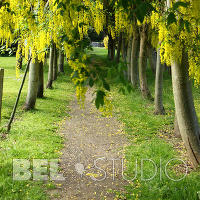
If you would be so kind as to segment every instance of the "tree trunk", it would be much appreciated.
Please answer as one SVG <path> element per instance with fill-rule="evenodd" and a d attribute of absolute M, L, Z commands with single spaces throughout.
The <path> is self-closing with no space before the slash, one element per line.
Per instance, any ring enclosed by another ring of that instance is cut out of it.
<path fill-rule="evenodd" d="M 58 67 L 58 61 L 57 63 L 58 59 L 57 54 L 57 49 L 55 43 L 54 45 L 54 51 L 53 66 L 53 81 L 57 79 Z"/>
<path fill-rule="evenodd" d="M 126 42 L 127 44 L 126 39 L 123 33 L 122 35 L 122 58 L 124 63 L 126 63 L 126 59 L 127 55 L 126 56 L 127 52 L 127 46 Z M 128 78 L 128 74 L 127 70 L 124 70 L 124 77 L 126 81 Z"/>
<path fill-rule="evenodd" d="M 178 123 L 181 135 L 185 145 L 186 146 L 189 157 L 194 167 L 198 167 L 200 163 L 200 136 L 198 120 L 195 109 L 193 100 L 191 84 L 189 79 L 188 72 L 189 63 L 188 62 L 188 55 L 183 51 L 182 59 L 181 64 L 178 60 L 178 58 L 172 61 L 172 80 L 174 97 L 176 113 Z"/>
<path fill-rule="evenodd" d="M 120 55 L 122 47 L 122 33 L 120 33 L 120 35 L 118 39 L 118 44 L 117 51 L 116 62 L 119 63 L 120 61 Z"/>
<path fill-rule="evenodd" d="M 138 30 L 136 26 L 138 25 L 134 24 L 134 28 L 132 44 L 131 57 L 130 67 L 131 69 L 130 68 L 131 76 L 131 82 L 134 88 L 135 86 L 135 89 L 138 85 L 138 60 L 139 54 L 138 56 L 139 52 L 138 54 L 139 50 L 138 51 L 139 40 L 139 34 Z"/>
<path fill-rule="evenodd" d="M 53 77 L 53 70 L 54 56 L 54 50 L 53 43 L 50 47 L 50 50 L 49 63 L 48 78 L 47 84 L 46 88 L 48 89 L 52 89 Z"/>
<path fill-rule="evenodd" d="M 127 50 L 127 58 L 126 59 L 128 71 L 128 80 L 131 81 L 131 58 L 132 44 L 132 38 L 129 38 Z"/>
<path fill-rule="evenodd" d="M 43 92 L 44 94 L 44 77 L 43 68 L 43 64 L 41 61 L 39 64 L 39 75 L 38 88 L 37 97 L 39 98 L 43 98 L 44 96 Z"/>
<path fill-rule="evenodd" d="M 174 132 L 177 137 L 181 138 L 180 130 L 179 127 L 176 115 L 175 113 L 174 124 Z"/>
<path fill-rule="evenodd" d="M 114 61 L 115 53 L 115 42 L 111 35 L 109 33 L 108 35 L 109 38 L 108 43 L 108 58 L 113 61 Z"/>
<path fill-rule="evenodd" d="M 37 97 L 38 86 L 39 74 L 39 63 L 37 59 L 37 57 L 34 62 L 34 64 L 32 59 L 29 70 L 29 76 L 28 87 L 28 91 L 26 101 L 24 107 L 25 110 L 29 110 L 34 109 Z"/>
<path fill-rule="evenodd" d="M 154 75 L 155 73 L 156 75 L 156 60 L 154 56 L 154 51 L 153 47 L 149 44 L 147 50 L 147 55 L 149 62 L 150 67 Z"/>
<path fill-rule="evenodd" d="M 147 84 L 146 72 L 147 58 L 147 31 L 148 29 L 147 24 L 144 24 L 141 31 L 140 36 L 140 46 L 139 63 L 139 69 L 140 87 L 142 95 L 145 99 L 153 100 L 152 96 L 151 95 L 150 91 Z"/>
<path fill-rule="evenodd" d="M 59 50 L 59 59 L 58 72 L 60 73 L 64 73 L 64 52 L 61 50 Z"/>
<path fill-rule="evenodd" d="M 126 39 L 124 35 L 122 35 L 122 57 L 124 62 L 126 62 L 126 55 L 127 57 L 126 53 L 127 55 L 127 50 Z"/>
<path fill-rule="evenodd" d="M 160 48 L 158 48 L 157 55 L 156 73 L 155 86 L 155 114 L 160 115 L 164 115 L 165 113 L 165 112 L 162 99 L 163 99 L 163 94 L 162 96 L 163 88 L 163 66 L 161 65 L 160 56 Z"/>

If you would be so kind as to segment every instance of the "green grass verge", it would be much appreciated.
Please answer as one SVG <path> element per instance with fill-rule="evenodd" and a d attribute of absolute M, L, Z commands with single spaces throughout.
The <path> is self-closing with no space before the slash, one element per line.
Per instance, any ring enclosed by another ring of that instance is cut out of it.
<path fill-rule="evenodd" d="M 65 75 L 60 75 L 53 85 L 53 90 L 45 90 L 45 98 L 37 100 L 36 109 L 29 112 L 23 112 L 22 107 L 25 101 L 27 90 L 27 80 L 26 82 L 21 97 L 16 115 L 16 119 L 12 126 L 11 131 L 7 139 L 0 139 L 0 199 L 5 200 L 9 199 L 10 200 L 32 199 L 36 200 L 47 199 L 48 197 L 45 191 L 51 184 L 44 185 L 44 183 L 36 181 L 13 181 L 12 174 L 12 159 L 46 159 L 59 158 L 60 154 L 59 150 L 63 147 L 63 139 L 57 132 L 68 112 L 67 106 L 74 92 L 74 87 L 66 73 Z M 2 120 L 1 127 L 5 126 L 11 114 L 21 81 L 15 79 L 15 57 L 0 57 L 0 67 L 5 68 L 5 75 L 3 99 Z M 45 84 L 47 77 L 47 65 L 45 68 Z"/>
<path fill-rule="evenodd" d="M 180 181 L 173 181 L 168 178 L 165 173 L 165 166 L 170 159 L 177 158 L 182 158 L 178 151 L 173 148 L 172 143 L 162 138 L 169 137 L 170 135 L 173 139 L 174 106 L 171 79 L 167 71 L 164 75 L 164 81 L 163 100 L 165 108 L 167 114 L 163 116 L 154 115 L 154 103 L 142 98 L 139 90 L 129 93 L 128 92 L 124 95 L 118 92 L 121 86 L 120 82 L 115 81 L 111 81 L 112 85 L 112 96 L 114 107 L 114 111 L 119 119 L 124 125 L 126 134 L 131 144 L 126 149 L 126 161 L 127 159 L 126 173 L 129 178 L 130 179 L 136 175 L 136 159 L 138 163 L 137 174 L 137 179 L 127 182 L 126 193 L 124 194 L 118 194 L 119 199 L 164 200 L 197 200 L 197 192 L 200 191 L 200 175 L 199 170 L 192 172 Z M 179 166 L 180 162 L 176 161 L 171 163 L 171 166 L 168 167 L 168 173 L 170 177 L 176 180 L 184 176 L 184 172 L 175 173 L 175 169 Z M 143 168 L 143 175 L 145 179 L 151 178 L 154 174 L 154 167 L 151 162 L 145 161 L 143 167 L 141 167 L 142 159 L 150 159 L 157 165 L 158 172 L 152 180 L 148 181 L 144 181 L 141 177 L 141 168 Z M 94 51 L 91 55 L 105 63 L 106 51 L 94 47 Z M 153 95 L 154 95 L 154 76 L 150 69 L 148 69 L 147 74 L 148 80 L 148 84 Z M 200 93 L 198 88 L 194 88 L 195 105 L 197 110 L 197 114 L 200 115 L 200 109 L 199 105 L 200 97 Z M 161 133 L 162 137 L 158 137 Z M 160 162 L 162 163 L 161 168 L 160 167 Z"/>

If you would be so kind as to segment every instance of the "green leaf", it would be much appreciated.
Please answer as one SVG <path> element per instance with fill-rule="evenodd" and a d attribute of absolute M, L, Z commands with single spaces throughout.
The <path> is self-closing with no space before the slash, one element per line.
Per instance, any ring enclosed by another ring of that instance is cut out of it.
<path fill-rule="evenodd" d="M 103 80 L 103 87 L 108 91 L 110 91 L 110 86 L 109 85 L 105 80 L 104 78 Z"/>
<path fill-rule="evenodd" d="M 102 107 L 104 104 L 105 91 L 104 93 L 104 91 L 98 90 L 97 93 L 95 101 L 96 108 L 99 109 L 101 105 Z"/>
<path fill-rule="evenodd" d="M 179 1 L 173 4 L 173 9 L 176 10 L 181 6 L 186 8 L 189 4 L 188 2 L 183 2 Z"/>
<path fill-rule="evenodd" d="M 78 24 L 80 25 L 79 26 L 80 28 L 84 26 L 84 25 L 88 25 L 86 23 L 82 22 Z"/>
<path fill-rule="evenodd" d="M 188 32 L 189 34 L 191 32 L 190 27 L 190 22 L 186 20 L 185 21 L 185 25 L 186 29 Z"/>
<path fill-rule="evenodd" d="M 177 22 L 175 14 L 172 12 L 170 12 L 167 18 L 167 26 L 171 25 L 172 23 L 176 23 Z"/>
<path fill-rule="evenodd" d="M 92 87 L 93 87 L 94 83 L 94 81 L 90 76 L 89 82 L 89 86 Z"/>

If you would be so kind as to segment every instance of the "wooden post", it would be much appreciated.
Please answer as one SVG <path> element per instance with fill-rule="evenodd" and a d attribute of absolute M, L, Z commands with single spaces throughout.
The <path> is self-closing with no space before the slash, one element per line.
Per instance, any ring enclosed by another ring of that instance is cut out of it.
<path fill-rule="evenodd" d="M 0 120 L 1 122 L 1 117 L 2 103 L 3 89 L 3 85 L 4 73 L 4 69 L 0 69 Z"/>

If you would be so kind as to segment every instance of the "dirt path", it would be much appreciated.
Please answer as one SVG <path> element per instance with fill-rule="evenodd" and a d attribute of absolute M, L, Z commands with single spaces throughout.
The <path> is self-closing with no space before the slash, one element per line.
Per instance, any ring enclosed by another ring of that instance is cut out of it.
<path fill-rule="evenodd" d="M 70 117 L 66 122 L 61 133 L 65 139 L 65 147 L 62 152 L 61 163 L 62 172 L 65 178 L 65 181 L 57 182 L 57 187 L 55 190 L 51 190 L 50 193 L 53 199 L 72 200 L 70 199 L 84 200 L 95 199 L 99 200 L 104 199 L 117 199 L 115 196 L 114 190 L 122 190 L 124 185 L 128 183 L 122 178 L 122 160 L 124 151 L 124 147 L 129 143 L 122 131 L 122 126 L 115 117 L 105 118 L 99 113 L 91 102 L 92 98 L 91 91 L 89 91 L 86 96 L 86 100 L 85 109 L 81 109 L 75 100 L 71 103 L 70 108 L 71 108 Z M 114 161 L 113 159 L 119 159 Z"/>

